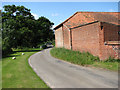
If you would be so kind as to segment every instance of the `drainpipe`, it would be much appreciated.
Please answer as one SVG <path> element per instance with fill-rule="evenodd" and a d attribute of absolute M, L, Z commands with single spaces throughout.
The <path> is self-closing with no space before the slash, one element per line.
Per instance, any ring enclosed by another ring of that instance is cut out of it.
<path fill-rule="evenodd" d="M 72 51 L 72 32 L 70 28 L 68 28 L 64 23 L 63 26 L 65 26 L 70 32 L 70 48 Z"/>

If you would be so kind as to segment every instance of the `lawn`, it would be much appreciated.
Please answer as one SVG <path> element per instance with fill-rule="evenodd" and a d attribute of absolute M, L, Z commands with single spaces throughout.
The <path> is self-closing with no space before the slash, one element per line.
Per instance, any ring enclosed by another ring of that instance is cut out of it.
<path fill-rule="evenodd" d="M 2 61 L 0 59 L 0 90 L 1 90 L 2 86 Z"/>
<path fill-rule="evenodd" d="M 19 50 L 14 50 L 14 53 L 2 59 L 2 88 L 49 88 L 36 74 L 33 70 L 28 63 L 28 58 L 33 54 L 39 51 L 40 51 L 39 47 L 38 49 L 30 49 L 26 51 L 27 50 L 22 50 L 24 51 L 17 49 Z M 13 55 L 15 57 L 17 58 L 14 60 L 12 60 Z M 22 55 L 23 52 L 26 55 Z"/>
<path fill-rule="evenodd" d="M 63 60 L 67 61 L 71 63 L 80 65 L 84 66 L 95 67 L 105 69 L 114 71 L 118 71 L 118 64 L 120 61 L 120 60 L 110 59 L 106 61 L 100 61 L 99 58 L 94 56 L 87 52 L 88 53 L 84 52 L 82 53 L 78 51 L 74 51 L 63 48 L 52 48 L 50 52 L 53 57 Z"/>

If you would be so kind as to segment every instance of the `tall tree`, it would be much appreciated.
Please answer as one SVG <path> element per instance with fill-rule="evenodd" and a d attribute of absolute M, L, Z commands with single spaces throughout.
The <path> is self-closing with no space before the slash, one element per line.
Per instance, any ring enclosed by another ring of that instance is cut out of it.
<path fill-rule="evenodd" d="M 4 8 L 4 12 L 2 12 L 2 23 L 3 23 L 2 27 L 3 31 L 2 29 L 3 40 L 2 38 L 3 44 L 4 46 L 12 48 L 23 47 L 34 47 L 32 46 L 36 47 L 38 44 L 48 41 L 46 40 L 50 40 L 54 39 L 54 34 L 52 29 L 51 29 L 54 24 L 48 19 L 44 17 L 41 17 L 37 20 L 35 20 L 34 16 L 31 14 L 30 9 L 28 9 L 23 6 L 7 5 L 5 5 Z"/>

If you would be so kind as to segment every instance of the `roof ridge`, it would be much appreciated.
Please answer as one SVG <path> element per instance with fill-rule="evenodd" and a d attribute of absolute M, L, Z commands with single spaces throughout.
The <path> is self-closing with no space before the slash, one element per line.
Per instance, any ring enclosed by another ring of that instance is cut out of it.
<path fill-rule="evenodd" d="M 120 13 L 120 12 L 92 12 L 82 11 L 78 11 L 76 12 L 71 16 L 61 23 L 57 25 L 54 29 L 56 29 L 66 22 L 78 13 Z"/>

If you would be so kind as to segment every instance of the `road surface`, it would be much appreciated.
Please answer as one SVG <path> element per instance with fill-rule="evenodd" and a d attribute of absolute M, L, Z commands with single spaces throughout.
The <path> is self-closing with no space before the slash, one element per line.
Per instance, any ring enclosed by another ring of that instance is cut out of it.
<path fill-rule="evenodd" d="M 118 88 L 118 73 L 116 72 L 109 71 L 97 69 L 88 67 L 84 67 L 72 64 L 65 61 L 60 60 L 52 57 L 49 52 L 51 48 L 47 49 L 46 49 L 37 53 L 36 53 L 29 58 L 29 63 L 30 65 L 37 74 L 49 87 L 54 88 Z"/>

